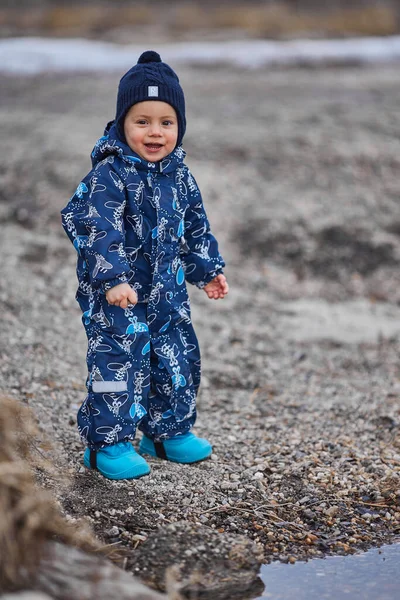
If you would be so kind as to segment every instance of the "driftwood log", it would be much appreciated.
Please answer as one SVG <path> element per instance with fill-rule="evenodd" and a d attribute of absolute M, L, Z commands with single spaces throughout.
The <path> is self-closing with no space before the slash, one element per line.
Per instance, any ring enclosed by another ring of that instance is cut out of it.
<path fill-rule="evenodd" d="M 19 586 L 33 588 L 29 591 L 11 593 L 0 596 L 0 600 L 109 600 L 115 596 L 119 600 L 158 600 L 167 599 L 165 595 L 151 590 L 145 586 L 128 573 L 120 569 L 104 558 L 86 553 L 79 549 L 56 542 L 49 542 L 35 573 L 25 577 L 22 575 L 19 581 Z M 173 600 L 173 596 L 168 597 Z"/>
<path fill-rule="evenodd" d="M 53 542 L 48 544 L 35 576 L 33 584 L 34 589 L 47 594 L 53 599 L 62 600 L 109 600 L 113 598 L 120 600 L 163 600 L 166 596 L 151 590 L 138 581 L 130 574 L 117 567 L 109 561 L 99 556 L 86 553 L 79 549 L 59 543 Z"/>
<path fill-rule="evenodd" d="M 35 429 L 27 409 L 12 400 L 0 396 L 0 592 L 2 600 L 109 600 L 115 597 L 119 600 L 160 600 L 166 596 L 148 589 L 131 575 L 116 566 L 103 556 L 99 543 L 82 524 L 72 525 L 63 517 L 50 494 L 36 485 L 32 472 L 35 461 L 32 457 L 32 448 L 35 444 Z"/>

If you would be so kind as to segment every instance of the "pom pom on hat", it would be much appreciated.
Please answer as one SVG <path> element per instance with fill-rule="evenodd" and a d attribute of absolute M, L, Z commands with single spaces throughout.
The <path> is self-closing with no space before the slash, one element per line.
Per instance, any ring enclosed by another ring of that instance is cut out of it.
<path fill-rule="evenodd" d="M 161 62 L 161 58 L 159 54 L 157 52 L 153 51 L 144 51 L 146 52 L 142 53 L 138 60 L 138 64 L 158 62 Z"/>
<path fill-rule="evenodd" d="M 149 100 L 166 102 L 175 109 L 178 121 L 178 130 L 177 147 L 181 144 L 186 129 L 185 106 L 184 94 L 179 82 L 179 78 L 170 66 L 163 62 L 157 52 L 149 50 L 141 54 L 137 63 L 120 80 L 118 92 L 115 124 L 119 139 L 125 143 L 124 123 L 127 112 L 134 104 Z"/>

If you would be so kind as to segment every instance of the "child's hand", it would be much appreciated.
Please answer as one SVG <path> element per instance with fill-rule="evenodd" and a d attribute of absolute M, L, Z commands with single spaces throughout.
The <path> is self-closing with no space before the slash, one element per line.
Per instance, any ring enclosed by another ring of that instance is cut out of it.
<path fill-rule="evenodd" d="M 204 290 L 210 299 L 215 299 L 224 298 L 224 296 L 228 294 L 229 288 L 226 278 L 223 274 L 220 274 L 203 287 Z"/>
<path fill-rule="evenodd" d="M 113 287 L 106 292 L 106 299 L 108 304 L 118 306 L 124 309 L 130 304 L 134 305 L 138 302 L 138 298 L 136 293 L 134 289 L 127 283 L 122 283 Z"/>

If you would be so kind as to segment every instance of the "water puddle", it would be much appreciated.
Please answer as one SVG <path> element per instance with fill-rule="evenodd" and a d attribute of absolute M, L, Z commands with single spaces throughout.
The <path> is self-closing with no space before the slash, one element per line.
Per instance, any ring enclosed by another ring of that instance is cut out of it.
<path fill-rule="evenodd" d="M 314 559 L 308 562 L 298 562 L 293 565 L 277 563 L 262 566 L 261 574 L 265 587 L 263 595 L 256 600 L 393 600 L 400 598 L 400 543 L 370 550 L 364 553 L 348 556 L 336 556 L 323 559 Z"/>

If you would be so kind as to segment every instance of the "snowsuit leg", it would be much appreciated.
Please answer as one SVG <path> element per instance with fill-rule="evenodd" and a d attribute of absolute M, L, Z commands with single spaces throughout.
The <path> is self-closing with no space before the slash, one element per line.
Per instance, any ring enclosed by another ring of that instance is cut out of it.
<path fill-rule="evenodd" d="M 88 375 L 87 384 L 88 394 L 78 413 L 78 426 L 81 436 L 86 440 L 89 447 L 94 450 L 125 440 L 134 440 L 137 424 L 146 413 L 147 399 L 150 386 L 150 336 L 146 321 L 145 305 L 139 304 L 132 308 L 124 310 L 119 307 L 109 306 L 105 300 L 95 302 L 97 312 L 91 314 L 85 313 L 82 318 L 88 339 L 88 348 L 87 357 Z"/>
<path fill-rule="evenodd" d="M 148 411 L 139 424 L 139 428 L 147 436 L 156 441 L 171 438 L 188 432 L 194 425 L 196 418 L 196 398 L 200 382 L 200 349 L 192 326 L 190 322 L 177 324 L 166 334 L 153 334 L 151 340 L 150 371 L 151 384 L 147 407 Z"/>

